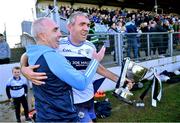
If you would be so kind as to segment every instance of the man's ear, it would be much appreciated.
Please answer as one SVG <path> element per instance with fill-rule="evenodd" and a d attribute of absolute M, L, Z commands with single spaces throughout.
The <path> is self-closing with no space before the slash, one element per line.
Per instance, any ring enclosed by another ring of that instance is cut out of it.
<path fill-rule="evenodd" d="M 69 32 L 70 32 L 71 28 L 71 24 L 68 24 L 66 27 Z"/>
<path fill-rule="evenodd" d="M 46 35 L 43 33 L 39 33 L 38 36 L 42 41 L 46 41 Z"/>

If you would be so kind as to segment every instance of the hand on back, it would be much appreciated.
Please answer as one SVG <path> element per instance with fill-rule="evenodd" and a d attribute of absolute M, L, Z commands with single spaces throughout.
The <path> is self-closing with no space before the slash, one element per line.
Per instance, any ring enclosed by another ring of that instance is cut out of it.
<path fill-rule="evenodd" d="M 25 77 L 31 81 L 32 81 L 33 84 L 38 85 L 44 84 L 46 83 L 42 81 L 45 79 L 47 79 L 46 73 L 42 72 L 41 73 L 32 71 L 36 69 L 41 65 L 34 65 L 32 66 L 27 66 L 29 67 L 22 66 L 21 71 Z"/>

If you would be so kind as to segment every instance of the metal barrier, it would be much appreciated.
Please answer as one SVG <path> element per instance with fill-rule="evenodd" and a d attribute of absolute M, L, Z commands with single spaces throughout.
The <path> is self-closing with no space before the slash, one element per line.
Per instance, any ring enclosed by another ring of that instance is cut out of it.
<path fill-rule="evenodd" d="M 102 45 L 106 45 L 106 51 L 105 56 L 102 62 L 102 64 L 107 65 L 120 65 L 121 62 L 123 58 L 128 57 L 136 61 L 143 61 L 155 59 L 164 57 L 168 57 L 178 55 L 180 55 L 180 33 L 140 33 L 142 34 L 134 33 L 117 33 L 113 34 L 109 33 L 95 33 L 97 34 L 92 34 L 88 35 L 88 40 L 93 42 L 97 49 L 98 51 Z M 97 40 L 95 41 L 91 39 L 95 37 L 99 40 Z M 138 57 L 136 59 L 134 56 L 135 52 Z M 26 41 L 25 44 L 28 45 L 28 43 L 25 38 L 24 40 Z M 134 40 L 135 42 L 133 45 L 128 43 L 133 43 Z M 136 51 L 133 49 L 135 48 L 139 49 Z M 65 36 L 69 36 L 67 35 L 63 35 L 63 37 Z"/>
<path fill-rule="evenodd" d="M 95 36 L 99 39 L 95 42 L 93 42 L 98 50 L 103 45 L 107 46 L 106 47 L 106 54 L 104 60 L 101 62 L 104 64 L 115 64 L 120 65 L 121 62 L 123 58 L 128 57 L 132 59 L 137 62 L 161 58 L 166 57 L 171 57 L 176 55 L 180 55 L 180 33 L 177 32 L 175 33 L 161 32 L 163 33 L 158 32 L 156 33 L 152 32 L 154 33 L 140 33 L 142 34 L 136 33 L 117 33 L 113 34 L 107 33 L 100 33 L 94 34 L 89 35 L 88 40 L 92 41 L 91 40 L 91 37 Z"/>

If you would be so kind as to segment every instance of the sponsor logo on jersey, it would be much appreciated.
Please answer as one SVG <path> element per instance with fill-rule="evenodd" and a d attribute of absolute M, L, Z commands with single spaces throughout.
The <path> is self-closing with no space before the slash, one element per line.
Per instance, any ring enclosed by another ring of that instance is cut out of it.
<path fill-rule="evenodd" d="M 66 52 L 72 52 L 71 49 L 62 48 L 64 49 L 61 51 Z"/>

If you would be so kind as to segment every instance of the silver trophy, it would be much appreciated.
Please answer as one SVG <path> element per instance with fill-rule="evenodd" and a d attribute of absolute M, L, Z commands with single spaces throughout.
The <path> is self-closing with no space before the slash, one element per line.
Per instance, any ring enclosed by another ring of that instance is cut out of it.
<path fill-rule="evenodd" d="M 126 81 L 126 78 L 131 80 L 136 83 L 142 81 L 142 80 L 147 78 L 147 76 L 152 76 L 152 82 L 150 82 L 150 84 L 147 89 L 143 92 L 141 96 L 140 97 L 142 101 L 145 95 L 146 95 L 148 90 L 152 87 L 152 106 L 156 107 L 156 102 L 157 100 L 160 101 L 162 93 L 162 85 L 160 80 L 157 75 L 156 70 L 153 68 L 148 69 L 148 68 L 141 66 L 134 62 L 129 59 L 131 58 L 126 58 L 122 64 L 121 72 L 120 77 L 116 85 L 116 88 L 113 94 L 114 94 L 115 98 L 116 97 L 120 100 L 129 104 L 135 104 L 136 102 L 131 100 L 131 98 L 133 95 L 133 93 L 129 90 L 128 85 L 125 81 Z M 158 94 L 158 89 L 159 89 L 159 93 Z M 159 84 L 159 88 L 158 87 Z"/>

